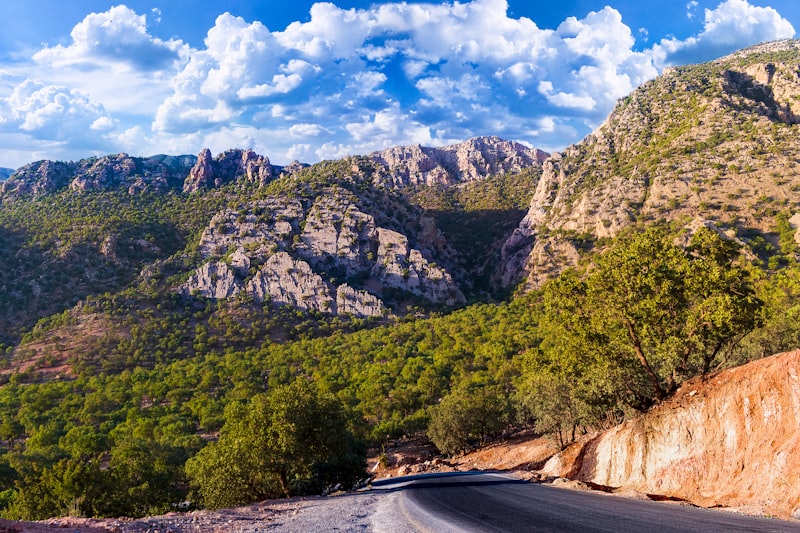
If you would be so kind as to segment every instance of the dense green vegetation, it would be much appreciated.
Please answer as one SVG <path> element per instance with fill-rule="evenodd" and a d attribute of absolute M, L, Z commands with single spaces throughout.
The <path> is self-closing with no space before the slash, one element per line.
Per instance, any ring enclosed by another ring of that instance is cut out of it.
<path fill-rule="evenodd" d="M 216 211 L 228 200 L 224 190 L 202 195 L 162 194 L 143 194 L 131 195 L 121 191 L 81 194 L 65 191 L 45 197 L 3 202 L 0 212 L 0 261 L 3 266 L 3 280 L 0 287 L 0 344 L 13 342 L 39 319 L 69 308 L 88 295 L 119 291 L 133 282 L 144 265 L 169 257 L 198 239 L 201 231 Z"/>
<path fill-rule="evenodd" d="M 770 279 L 735 259 L 735 251 L 727 242 L 701 231 L 687 252 L 671 244 L 665 234 L 653 231 L 624 238 L 601 257 L 598 269 L 567 274 L 540 293 L 501 304 L 477 304 L 445 316 L 407 319 L 394 324 L 338 321 L 241 302 L 217 303 L 155 296 L 109 295 L 91 299 L 80 308 L 43 323 L 27 337 L 28 346 L 47 341 L 50 334 L 90 319 L 117 325 L 120 336 L 74 352 L 75 378 L 39 381 L 36 369 L 12 375 L 0 391 L 0 504 L 6 517 L 35 518 L 67 513 L 87 515 L 139 515 L 168 510 L 195 486 L 194 503 L 230 505 L 216 488 L 236 477 L 236 503 L 279 494 L 315 491 L 357 477 L 357 439 L 379 444 L 388 438 L 426 431 L 445 454 L 468 449 L 515 427 L 533 426 L 568 443 L 575 432 L 591 426 L 603 426 L 646 407 L 659 397 L 624 327 L 599 327 L 623 309 L 611 306 L 593 315 L 572 295 L 600 300 L 621 288 L 603 286 L 595 275 L 627 258 L 632 272 L 629 286 L 644 293 L 636 320 L 671 332 L 672 337 L 651 338 L 642 333 L 642 346 L 664 392 L 697 373 L 769 354 L 795 345 L 800 338 L 793 312 L 800 302 L 800 269 L 792 263 Z M 337 450 L 325 461 L 305 450 L 257 453 L 253 449 L 274 450 L 274 435 L 255 430 L 279 425 L 292 403 L 277 398 L 293 388 L 304 410 L 318 414 L 316 427 L 327 427 L 321 448 Z M 727 309 L 739 311 L 717 317 L 712 328 L 697 327 L 708 298 L 734 298 Z M 293 471 L 261 463 L 283 453 L 299 458 Z M 681 273 L 684 293 L 647 293 L 648 287 L 677 282 Z M 213 468 L 238 456 L 243 470 Z M 584 322 L 558 318 L 568 309 L 579 311 Z M 697 282 L 714 293 L 697 293 Z M 742 339 L 744 332 L 759 323 L 764 324 Z M 763 339 L 769 339 L 769 352 L 762 353 Z M 646 269 L 639 257 L 653 257 Z M 238 449 L 237 441 L 253 444 Z"/>
<path fill-rule="evenodd" d="M 219 440 L 205 447 L 187 463 L 186 471 L 197 488 L 197 502 L 211 508 L 240 505 L 269 498 L 319 492 L 329 486 L 351 487 L 364 476 L 365 464 L 364 453 L 347 427 L 348 419 L 343 406 L 332 394 L 321 394 L 307 381 L 300 379 L 294 382 L 255 396 L 246 405 L 232 404 L 226 413 L 226 422 L 221 431 Z"/>
<path fill-rule="evenodd" d="M 407 193 L 411 202 L 425 209 L 427 214 L 436 220 L 437 226 L 457 253 L 460 266 L 472 275 L 472 286 L 467 288 L 467 293 L 484 299 L 486 295 L 499 296 L 489 280 L 497 265 L 502 244 L 517 226 L 526 213 L 542 169 L 536 166 L 519 173 L 496 176 L 490 180 L 481 180 L 465 183 L 457 187 L 433 186 L 420 186 Z"/>

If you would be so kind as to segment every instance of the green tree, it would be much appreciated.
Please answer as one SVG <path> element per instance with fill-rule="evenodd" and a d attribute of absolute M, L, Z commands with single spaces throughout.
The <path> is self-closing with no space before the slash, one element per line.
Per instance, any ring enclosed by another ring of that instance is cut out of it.
<path fill-rule="evenodd" d="M 464 451 L 475 445 L 484 444 L 488 438 L 499 436 L 513 420 L 511 405 L 506 393 L 495 386 L 479 384 L 471 386 L 463 386 L 450 392 L 440 403 L 432 408 L 427 434 L 437 448 L 443 453 L 450 455 Z"/>
<path fill-rule="evenodd" d="M 314 385 L 299 378 L 292 383 L 255 396 L 245 405 L 232 405 L 226 411 L 226 419 L 218 441 L 210 444 L 187 462 L 186 469 L 204 505 L 218 507 L 242 504 L 273 497 L 313 493 L 335 485 L 351 486 L 365 474 L 365 450 L 354 438 L 348 427 L 348 418 L 342 405 L 333 396 L 320 393 Z"/>
<path fill-rule="evenodd" d="M 676 246 L 664 229 L 652 228 L 644 232 L 624 237 L 599 257 L 594 266 L 582 275 L 568 271 L 544 290 L 544 329 L 546 337 L 543 344 L 567 375 L 593 373 L 602 381 L 612 376 L 612 393 L 629 405 L 644 406 L 652 399 L 663 399 L 682 379 L 709 371 L 723 348 L 734 344 L 759 323 L 760 300 L 756 297 L 746 269 L 736 263 L 738 246 L 705 227 L 696 233 L 687 249 Z"/>

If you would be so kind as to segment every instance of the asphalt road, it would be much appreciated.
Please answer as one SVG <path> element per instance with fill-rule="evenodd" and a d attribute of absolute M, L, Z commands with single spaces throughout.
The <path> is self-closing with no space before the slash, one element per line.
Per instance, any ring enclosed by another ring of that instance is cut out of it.
<path fill-rule="evenodd" d="M 503 474 L 485 473 L 457 473 L 414 476 L 384 480 L 373 484 L 373 490 L 388 491 L 402 491 L 399 500 L 404 518 L 420 531 L 441 533 L 450 532 L 526 532 L 549 531 L 565 533 L 576 532 L 645 532 L 649 533 L 674 532 L 800 532 L 800 523 L 737 515 L 728 512 L 708 510 L 672 503 L 660 503 L 631 499 L 607 494 L 577 491 L 530 483 Z"/>

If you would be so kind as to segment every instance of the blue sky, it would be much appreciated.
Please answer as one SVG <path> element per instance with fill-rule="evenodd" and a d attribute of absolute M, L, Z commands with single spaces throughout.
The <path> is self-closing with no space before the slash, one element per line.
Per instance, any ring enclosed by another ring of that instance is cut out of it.
<path fill-rule="evenodd" d="M 15 167 L 40 159 L 74 159 L 123 151 L 135 155 L 198 153 L 204 146 L 217 153 L 229 148 L 252 148 L 281 165 L 295 159 L 312 162 L 404 144 L 445 145 L 480 135 L 498 135 L 552 152 L 577 141 L 603 122 L 616 101 L 669 65 L 702 62 L 761 41 L 795 37 L 795 28 L 800 28 L 800 3 L 795 0 L 593 1 L 464 0 L 457 2 L 276 1 L 214 0 L 133 0 L 123 3 L 95 0 L 2 2 L 0 17 L 0 166 Z"/>

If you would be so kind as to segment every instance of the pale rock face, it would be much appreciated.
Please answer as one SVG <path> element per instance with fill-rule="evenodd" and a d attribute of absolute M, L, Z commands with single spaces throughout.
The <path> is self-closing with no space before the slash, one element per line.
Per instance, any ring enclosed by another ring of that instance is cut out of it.
<path fill-rule="evenodd" d="M 215 215 L 201 236 L 199 249 L 202 256 L 206 257 L 221 256 L 234 247 L 244 249 L 250 257 L 265 257 L 281 247 L 287 245 L 286 241 L 290 240 L 304 213 L 302 205 L 296 200 L 277 198 L 270 198 L 239 210 L 225 210 Z"/>
<path fill-rule="evenodd" d="M 412 248 L 407 237 L 395 231 L 377 227 L 374 217 L 361 211 L 349 193 L 333 187 L 328 193 L 320 195 L 306 208 L 299 201 L 285 198 L 269 198 L 217 213 L 203 233 L 199 245 L 200 255 L 212 261 L 197 270 L 180 289 L 182 293 L 214 297 L 241 289 L 256 301 L 265 301 L 334 314 L 349 314 L 359 316 L 384 316 L 389 312 L 381 299 L 386 289 L 397 289 L 438 304 L 453 305 L 464 303 L 465 299 L 449 272 L 427 259 L 446 244 L 433 219 L 419 218 L 421 250 Z"/>
<path fill-rule="evenodd" d="M 450 185 L 475 180 L 490 174 L 517 172 L 543 162 L 548 154 L 536 149 L 532 149 L 518 143 L 503 140 L 496 137 L 480 137 L 458 144 L 441 148 L 429 148 L 418 145 L 392 148 L 370 154 L 369 158 L 383 166 L 386 172 L 376 179 L 380 184 L 398 187 L 418 185 Z"/>
<path fill-rule="evenodd" d="M 268 158 L 258 154 L 251 150 L 243 150 L 235 149 L 226 151 L 213 158 L 210 150 L 206 148 L 199 153 L 196 163 L 184 181 L 183 192 L 194 192 L 202 189 L 215 188 L 243 177 L 249 181 L 263 185 L 269 182 L 273 177 L 273 169 Z"/>
<path fill-rule="evenodd" d="M 210 150 L 206 148 L 201 151 L 198 155 L 197 161 L 187 177 L 183 188 L 185 192 L 193 192 L 203 188 L 208 188 L 213 186 L 214 172 L 212 155 Z"/>
<path fill-rule="evenodd" d="M 342 284 L 337 288 L 336 295 L 336 306 L 337 314 L 344 314 L 362 317 L 378 317 L 386 315 L 388 311 L 381 300 L 375 296 L 365 291 L 357 290 L 346 284 Z"/>
<path fill-rule="evenodd" d="M 374 242 L 376 238 L 376 230 L 374 218 L 362 212 L 352 203 L 338 196 L 325 195 L 318 198 L 310 210 L 305 220 L 305 226 L 300 236 L 300 241 L 295 248 L 299 256 L 306 260 L 316 267 L 326 267 L 334 265 L 343 269 L 345 276 L 349 277 L 367 268 L 369 263 L 368 254 L 374 252 Z"/>
<path fill-rule="evenodd" d="M 235 271 L 236 275 L 243 278 L 248 275 L 251 264 L 251 260 L 249 256 L 245 254 L 244 248 L 239 247 L 230 257 L 230 266 Z"/>
<path fill-rule="evenodd" d="M 179 292 L 188 295 L 198 295 L 204 297 L 218 299 L 225 299 L 236 295 L 242 289 L 237 281 L 234 272 L 226 263 L 219 261 L 213 261 L 205 264 L 196 270 L 189 280 L 179 287 Z"/>
<path fill-rule="evenodd" d="M 698 378 L 685 383 L 675 396 L 641 417 L 627 421 L 570 450 L 555 456 L 544 467 L 545 473 L 641 492 L 680 497 L 702 506 L 754 507 L 762 512 L 788 518 L 800 507 L 800 350 L 762 359 L 743 366 L 720 372 L 705 380 Z"/>
<path fill-rule="evenodd" d="M 253 295 L 256 301 L 268 301 L 281 305 L 288 305 L 304 310 L 314 310 L 330 313 L 335 311 L 333 307 L 335 302 L 331 295 L 331 289 L 318 274 L 314 273 L 309 264 L 304 261 L 293 259 L 287 252 L 278 252 L 269 258 L 246 287 L 247 292 Z"/>
<path fill-rule="evenodd" d="M 493 277 L 493 281 L 501 287 L 510 287 L 530 275 L 536 263 L 543 262 L 547 254 L 543 252 L 546 247 L 537 236 L 539 228 L 544 225 L 547 219 L 547 214 L 555 203 L 566 177 L 561 165 L 562 157 L 560 153 L 554 153 L 543 165 L 543 173 L 539 180 L 527 214 L 501 248 L 501 262 Z M 533 251 L 535 244 L 539 248 L 534 256 Z"/>
<path fill-rule="evenodd" d="M 788 220 L 795 232 L 794 237 L 794 241 L 798 244 L 800 244 L 800 213 L 794 213 L 792 217 Z"/>
<path fill-rule="evenodd" d="M 427 298 L 431 302 L 449 305 L 454 305 L 465 302 L 465 298 L 455 285 L 450 274 L 440 267 L 426 260 L 418 250 L 409 248 L 408 239 L 403 235 L 394 231 L 378 227 L 378 239 L 379 243 L 375 265 L 372 271 L 374 276 L 379 279 L 384 286 L 404 289 L 416 295 Z"/>

